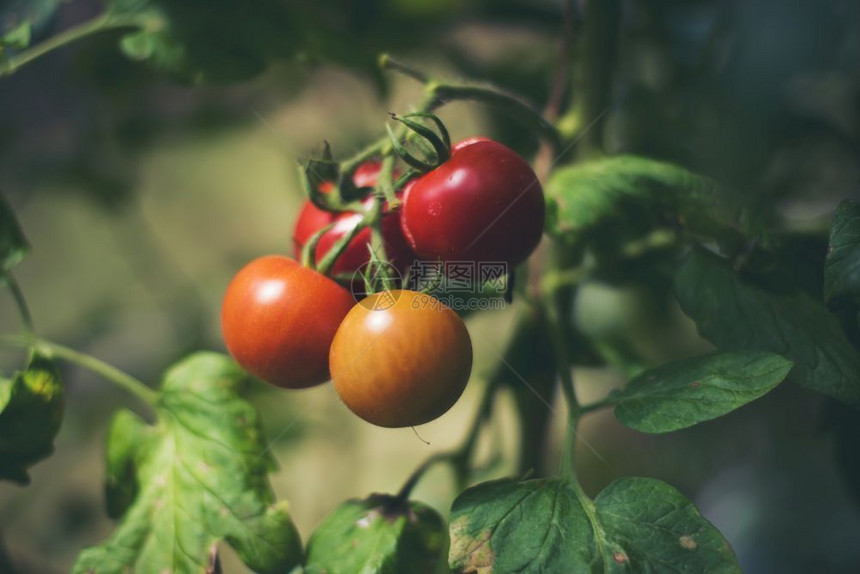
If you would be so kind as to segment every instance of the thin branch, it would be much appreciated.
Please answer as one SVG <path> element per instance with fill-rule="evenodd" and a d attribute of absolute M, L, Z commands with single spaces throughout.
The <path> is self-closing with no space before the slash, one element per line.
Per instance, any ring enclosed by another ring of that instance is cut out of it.
<path fill-rule="evenodd" d="M 156 405 L 159 395 L 141 381 L 103 361 L 92 356 L 41 338 L 30 336 L 0 336 L 0 345 L 38 349 L 53 357 L 59 358 L 78 365 L 98 374 L 107 380 L 114 383 L 142 400 L 151 406 Z"/>
<path fill-rule="evenodd" d="M 20 315 L 22 324 L 26 332 L 31 333 L 34 331 L 33 327 L 32 316 L 31 314 L 22 290 L 11 272 L 6 275 L 6 280 Z"/>
<path fill-rule="evenodd" d="M 9 76 L 25 65 L 55 50 L 82 39 L 105 31 L 123 28 L 142 28 L 159 26 L 158 22 L 148 19 L 129 17 L 118 18 L 107 13 L 102 13 L 94 18 L 57 34 L 31 47 L 4 61 L 0 60 L 0 77 Z"/>

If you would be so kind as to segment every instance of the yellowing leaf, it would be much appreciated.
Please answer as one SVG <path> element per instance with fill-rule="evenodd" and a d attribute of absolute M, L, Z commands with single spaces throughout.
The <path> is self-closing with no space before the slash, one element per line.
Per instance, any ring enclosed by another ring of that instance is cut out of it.
<path fill-rule="evenodd" d="M 204 572 L 211 562 L 210 550 L 223 539 L 254 572 L 283 573 L 301 562 L 302 552 L 298 534 L 283 502 L 276 502 L 266 474 L 274 468 L 254 408 L 237 394 L 245 376 L 230 359 L 214 353 L 197 353 L 167 371 L 157 404 L 158 422 L 150 426 L 128 412 L 116 416 L 108 447 L 108 495 L 114 514 L 124 513 L 116 532 L 105 543 L 82 552 L 75 566 L 74 572 L 121 573 L 132 571 L 141 574 Z"/>

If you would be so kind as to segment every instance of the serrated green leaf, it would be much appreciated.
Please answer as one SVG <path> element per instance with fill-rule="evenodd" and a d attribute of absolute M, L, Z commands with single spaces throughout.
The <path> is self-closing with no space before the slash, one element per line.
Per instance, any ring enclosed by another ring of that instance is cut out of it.
<path fill-rule="evenodd" d="M 728 202 L 728 197 L 713 180 L 692 173 L 678 166 L 635 156 L 617 156 L 574 165 L 556 170 L 545 186 L 548 208 L 547 230 L 552 235 L 570 244 L 590 244 L 600 249 L 608 249 L 621 241 L 641 236 L 658 227 L 684 227 L 698 234 L 716 238 L 733 238 L 737 235 L 733 227 L 736 217 Z"/>
<path fill-rule="evenodd" d="M 611 571 L 658 572 L 667 571 L 721 573 L 741 573 L 740 568 L 729 544 L 715 527 L 701 515 L 692 503 L 673 487 L 659 480 L 649 478 L 630 477 L 620 479 L 610 484 L 595 498 L 596 520 L 606 535 L 605 560 L 612 563 Z"/>
<path fill-rule="evenodd" d="M 833 306 L 845 301 L 851 301 L 856 305 L 860 298 L 860 201 L 846 201 L 839 205 L 834 215 L 831 227 L 828 251 L 824 271 L 824 292 L 826 301 Z"/>
<path fill-rule="evenodd" d="M 29 245 L 23 233 L 11 207 L 0 194 L 0 277 L 12 270 L 23 258 L 29 249 Z"/>
<path fill-rule="evenodd" d="M 592 572 L 600 561 L 595 544 L 594 533 L 580 501 L 568 483 L 558 479 L 534 480 L 522 482 L 506 479 L 484 483 L 466 490 L 454 501 L 451 512 L 449 566 L 458 572 Z"/>
<path fill-rule="evenodd" d="M 457 571 L 487 574 L 494 572 L 540 573 L 545 572 L 662 572 L 668 567 L 681 572 L 740 572 L 732 550 L 719 532 L 674 488 L 657 480 L 641 478 L 625 478 L 610 484 L 593 502 L 576 492 L 569 482 L 553 478 L 520 482 L 511 480 L 491 481 L 468 489 L 457 498 L 452 507 L 449 565 Z"/>
<path fill-rule="evenodd" d="M 45 358 L 35 354 L 26 371 L 17 373 L 10 379 L 0 378 L 0 478 L 23 484 L 30 483 L 27 469 L 53 452 L 53 441 L 61 425 L 64 406 L 64 391 L 54 364 Z"/>
<path fill-rule="evenodd" d="M 792 366 L 790 361 L 776 354 L 760 352 L 724 352 L 696 358 L 672 362 L 647 371 L 634 378 L 616 396 L 617 403 L 615 414 L 619 421 L 630 428 L 649 433 L 664 433 L 688 427 L 726 414 L 768 393 L 786 377 Z"/>
<path fill-rule="evenodd" d="M 237 394 L 246 376 L 229 358 L 213 353 L 197 353 L 167 371 L 157 403 L 158 424 L 145 428 L 132 414 L 118 415 L 113 424 L 108 452 L 108 480 L 127 479 L 133 467 L 137 483 L 134 499 L 112 537 L 101 545 L 83 550 L 74 568 L 74 572 L 122 573 L 203 572 L 210 563 L 210 548 L 224 539 L 250 568 L 257 572 L 282 573 L 301 562 L 302 550 L 297 532 L 283 502 L 276 502 L 266 474 L 274 468 L 254 408 Z M 109 496 L 115 496 L 116 510 L 122 511 L 128 492 L 108 485 Z"/>
<path fill-rule="evenodd" d="M 156 433 L 154 428 L 130 411 L 122 410 L 115 414 L 107 435 L 105 491 L 108 515 L 116 520 L 121 517 L 134 500 L 138 491 L 137 471 L 140 460 Z"/>
<path fill-rule="evenodd" d="M 675 286 L 676 296 L 684 312 L 694 320 L 701 335 L 722 349 L 757 350 L 779 354 L 795 362 L 794 378 L 802 385 L 860 408 L 860 357 L 845 337 L 836 318 L 804 291 L 788 294 L 775 294 L 739 277 L 728 261 L 702 249 L 695 249 L 682 263 L 676 275 Z"/>
<path fill-rule="evenodd" d="M 444 520 L 435 510 L 419 502 L 411 501 L 405 503 L 390 496 L 376 494 L 366 499 L 347 501 L 330 514 L 313 534 L 308 543 L 305 573 L 397 574 L 403 572 L 418 574 L 431 574 L 436 571 L 447 541 L 447 535 Z"/>
<path fill-rule="evenodd" d="M 138 29 L 125 35 L 119 43 L 123 52 L 132 59 L 146 61 L 157 69 L 184 81 L 197 83 L 235 81 L 249 78 L 261 72 L 270 58 L 289 57 L 295 53 L 301 32 L 294 16 L 295 7 L 276 0 L 257 0 L 251 3 L 235 2 L 228 0 L 110 0 L 108 13 L 112 19 L 134 22 L 140 25 Z"/>

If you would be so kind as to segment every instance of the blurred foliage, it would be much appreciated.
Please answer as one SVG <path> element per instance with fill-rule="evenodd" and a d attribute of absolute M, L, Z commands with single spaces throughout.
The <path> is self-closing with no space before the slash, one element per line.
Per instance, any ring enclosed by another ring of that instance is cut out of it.
<path fill-rule="evenodd" d="M 53 442 L 62 422 L 64 407 L 64 390 L 57 371 L 52 362 L 46 358 L 36 355 L 31 360 L 26 370 L 16 373 L 10 380 L 0 376 L 0 462 L 0 478 L 25 485 L 31 482 L 27 470 L 35 463 L 51 454 L 54 448 Z"/>
<path fill-rule="evenodd" d="M 376 56 L 383 50 L 438 73 L 490 81 L 543 105 L 547 100 L 561 10 L 560 0 L 408 0 L 259 2 L 249 9 L 271 10 L 249 30 L 239 8 L 219 2 L 235 22 L 223 26 L 224 13 L 208 2 L 200 23 L 188 18 L 199 2 L 149 2 L 184 27 L 169 37 L 155 33 L 124 40 L 124 31 L 107 32 L 41 59 L 0 83 L 0 184 L 19 215 L 37 253 L 19 272 L 39 304 L 33 313 L 60 339 L 151 378 L 189 349 L 217 346 L 217 306 L 226 276 L 254 249 L 289 250 L 289 216 L 298 196 L 289 175 L 293 151 L 282 149 L 277 135 L 337 140 L 339 154 L 380 135 L 387 109 L 402 111 L 414 101 L 399 81 L 376 70 Z M 820 299 L 823 292 L 828 215 L 838 201 L 860 190 L 860 4 L 851 0 L 781 3 L 759 0 L 630 0 L 624 3 L 619 63 L 605 136 L 610 152 L 672 162 L 754 199 L 753 226 L 771 222 L 778 232 L 761 239 L 770 250 L 747 247 L 757 283 Z M 599 415 L 582 432 L 607 461 L 585 454 L 579 474 L 595 493 L 620 474 L 657 476 L 679 486 L 726 535 L 746 572 L 849 572 L 857 562 L 860 498 L 857 414 L 794 385 L 781 385 L 774 393 L 725 418 L 661 437 L 640 436 Z M 105 537 L 111 526 L 100 516 L 101 435 L 121 396 L 72 370 L 62 371 L 71 402 L 56 456 L 34 471 L 32 491 L 6 490 L 0 499 L 0 521 L 11 558 L 22 572 L 66 572 L 76 551 Z M 385 438 L 344 421 L 337 400 L 320 393 L 291 398 L 258 384 L 252 395 L 279 453 L 297 460 L 278 480 L 305 518 L 296 522 L 307 534 L 358 480 L 382 489 L 401 482 L 400 471 L 365 462 L 403 460 L 423 454 L 413 437 Z M 678 254 L 671 244 L 602 269 L 606 284 L 589 284 L 577 303 L 579 320 L 599 315 L 600 348 L 574 352 L 615 358 L 632 372 L 656 359 L 682 358 L 694 344 L 691 324 L 677 320 L 666 263 Z M 0 35 L 15 34 L 3 49 L 19 50 L 25 22 L 33 42 L 92 18 L 104 8 L 97 0 L 67 2 L 9 0 L 0 7 Z M 442 114 L 461 130 L 481 130 L 527 155 L 536 150 L 537 140 L 512 121 L 458 104 Z M 851 342 L 859 341 L 853 298 L 836 300 Z M 525 366 L 542 397 L 552 400 L 545 365 Z M 579 378 L 585 394 L 605 389 L 607 382 L 589 374 Z M 245 80 L 228 86 L 189 86 L 189 80 L 239 78 Z M 197 42 L 231 47 L 198 59 Z M 17 329 L 11 306 L 3 306 L 3 329 Z M 522 465 L 532 467 L 545 453 L 525 453 Z M 508 325 L 494 316 L 487 331 L 504 331 Z M 350 119 L 370 111 L 380 114 L 361 123 Z M 529 344 L 545 345 L 536 326 Z M 332 479 L 324 491 L 319 476 Z"/>

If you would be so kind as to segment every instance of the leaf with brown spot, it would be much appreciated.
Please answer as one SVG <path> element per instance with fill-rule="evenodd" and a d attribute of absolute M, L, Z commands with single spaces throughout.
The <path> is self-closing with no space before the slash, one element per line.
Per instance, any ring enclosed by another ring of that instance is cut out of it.
<path fill-rule="evenodd" d="M 452 513 L 449 565 L 458 572 L 472 572 L 480 574 L 517 572 L 522 574 L 548 572 L 602 573 L 609 572 L 660 572 L 670 568 L 677 571 L 737 574 L 740 570 L 733 553 L 721 534 L 677 490 L 659 480 L 640 478 L 625 478 L 611 484 L 592 502 L 561 478 L 525 481 L 501 480 L 481 484 L 467 490 L 454 501 Z"/>
<path fill-rule="evenodd" d="M 568 483 L 558 479 L 533 480 L 522 482 L 506 479 L 484 483 L 464 491 L 454 502 L 451 515 L 449 566 L 459 572 L 475 572 L 481 574 L 493 572 L 591 572 L 598 561 L 592 529 L 578 498 Z"/>

